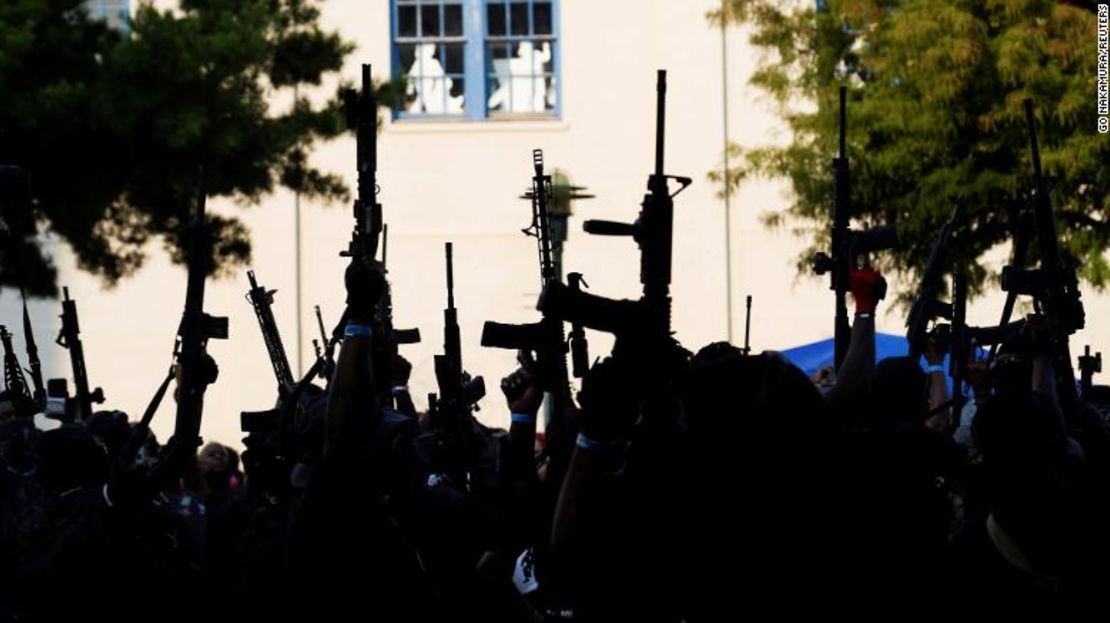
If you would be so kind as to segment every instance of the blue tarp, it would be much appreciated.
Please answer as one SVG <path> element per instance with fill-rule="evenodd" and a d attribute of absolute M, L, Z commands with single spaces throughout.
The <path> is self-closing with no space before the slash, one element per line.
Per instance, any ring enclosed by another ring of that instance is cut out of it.
<path fill-rule="evenodd" d="M 834 338 L 824 340 L 780 351 L 785 356 L 810 377 L 822 367 L 832 365 L 834 361 Z M 876 345 L 876 361 L 891 357 L 907 356 L 909 348 L 905 336 L 877 333 L 875 337 Z M 949 363 L 947 355 L 944 364 L 947 372 Z M 951 380 L 949 376 L 949 389 L 951 392 Z M 986 354 L 980 349 L 980 356 Z"/>

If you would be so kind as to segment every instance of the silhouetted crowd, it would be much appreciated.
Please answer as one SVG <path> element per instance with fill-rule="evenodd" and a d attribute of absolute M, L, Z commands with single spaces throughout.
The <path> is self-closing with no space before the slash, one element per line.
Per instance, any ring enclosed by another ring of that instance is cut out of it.
<path fill-rule="evenodd" d="M 387 287 L 380 269 L 363 259 L 347 269 L 348 325 L 329 379 L 280 398 L 276 410 L 250 427 L 243 454 L 220 444 L 160 439 L 120 411 L 106 411 L 44 431 L 36 427 L 34 406 L 7 392 L 0 397 L 0 616 L 5 621 L 123 620 L 712 621 L 842 613 L 895 618 L 1065 614 L 1103 605 L 1110 590 L 1110 437 L 1107 387 L 1085 390 L 1081 404 L 1062 404 L 1056 382 L 1053 334 L 1045 318 L 1031 315 L 990 361 L 969 361 L 972 394 L 953 408 L 942 366 L 944 344 L 932 340 L 922 362 L 905 357 L 874 360 L 875 273 L 870 269 L 852 269 L 856 313 L 848 355 L 840 369 L 812 379 L 777 353 L 751 354 L 724 342 L 689 352 L 676 342 L 652 343 L 636 333 L 618 334 L 613 354 L 594 363 L 562 414 L 545 409 L 542 362 L 526 351 L 500 386 L 506 398 L 501 427 L 479 424 L 464 397 L 439 396 L 440 403 L 418 412 L 406 388 L 410 367 L 383 338 L 364 328 Z"/>

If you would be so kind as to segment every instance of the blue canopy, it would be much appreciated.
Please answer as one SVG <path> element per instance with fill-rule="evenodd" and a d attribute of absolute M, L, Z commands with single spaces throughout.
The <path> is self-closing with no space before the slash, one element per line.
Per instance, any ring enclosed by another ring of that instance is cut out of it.
<path fill-rule="evenodd" d="M 784 356 L 810 376 L 817 372 L 820 368 L 833 365 L 834 361 L 834 338 L 824 340 L 780 351 Z M 881 360 L 886 358 L 906 356 L 909 350 L 909 346 L 905 336 L 877 333 L 875 337 L 876 355 L 876 360 Z M 949 368 L 949 362 L 947 354 L 944 363 L 946 373 Z M 983 356 L 986 352 L 978 348 L 978 355 Z M 949 390 L 951 393 L 951 380 L 949 376 Z"/>

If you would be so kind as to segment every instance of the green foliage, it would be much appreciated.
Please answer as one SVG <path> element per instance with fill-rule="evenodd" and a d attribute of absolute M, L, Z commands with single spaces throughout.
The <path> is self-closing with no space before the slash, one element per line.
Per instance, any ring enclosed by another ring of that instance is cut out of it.
<path fill-rule="evenodd" d="M 852 166 L 853 215 L 860 224 L 897 224 L 907 245 L 885 259 L 885 267 L 912 279 L 920 273 L 935 233 L 958 199 L 965 201 L 966 211 L 950 253 L 957 265 L 967 266 L 973 293 L 998 277 L 977 261 L 987 250 L 1009 240 L 1032 183 L 1032 164 L 1021 100 L 1032 97 L 1036 105 L 1042 158 L 1046 174 L 1054 179 L 1053 196 L 1060 230 L 1069 251 L 1079 260 L 1081 277 L 1100 290 L 1110 281 L 1110 266 L 1102 254 L 1110 243 L 1110 142 L 1096 132 L 1096 18 L 1093 4 L 1042 0 L 831 0 L 818 12 L 811 1 L 801 4 L 764 0 L 732 0 L 709 18 L 747 24 L 752 30 L 751 42 L 764 53 L 751 83 L 770 96 L 793 136 L 785 147 L 728 148 L 739 165 L 726 182 L 735 186 L 753 174 L 787 179 L 793 184 L 793 201 L 785 211 L 764 217 L 769 226 L 789 222 L 817 235 L 799 263 L 801 270 L 810 254 L 826 245 L 832 195 L 830 161 L 837 153 L 838 87 L 849 85 L 847 150 Z M 723 171 L 711 173 L 711 179 L 723 184 Z"/>
<path fill-rule="evenodd" d="M 195 201 L 198 166 L 206 162 L 209 197 L 231 197 L 242 205 L 256 204 L 279 185 L 324 201 L 346 200 L 349 192 L 339 177 L 313 168 L 308 160 L 313 144 L 345 132 L 337 95 L 322 105 L 313 105 L 298 87 L 319 85 L 324 76 L 338 71 L 354 46 L 318 26 L 319 11 L 311 0 L 182 0 L 176 10 L 160 10 L 144 3 L 135 11 L 129 35 L 118 33 L 87 17 L 80 0 L 12 0 L 0 4 L 0 145 L 0 164 L 18 164 L 31 172 L 35 199 L 30 216 L 13 218 L 15 262 L 5 262 L 0 283 L 22 283 L 34 294 L 54 294 L 56 271 L 38 247 L 34 228 L 44 226 L 73 246 L 80 267 L 101 276 L 109 286 L 143 266 L 149 241 L 161 240 L 176 262 L 181 260 L 179 235 Z M 224 216 L 213 220 L 215 268 L 225 272 L 250 260 L 250 233 L 237 218 Z M 396 85 L 386 84 L 381 89 L 386 96 Z"/>

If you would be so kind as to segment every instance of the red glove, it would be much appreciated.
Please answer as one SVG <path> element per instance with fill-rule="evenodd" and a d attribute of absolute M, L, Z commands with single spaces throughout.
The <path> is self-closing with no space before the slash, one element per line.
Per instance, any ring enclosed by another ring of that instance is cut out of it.
<path fill-rule="evenodd" d="M 885 297 L 887 286 L 886 282 L 882 275 L 869 266 L 859 268 L 853 266 L 849 271 L 849 279 L 850 289 L 856 304 L 856 313 L 871 313 L 875 310 L 877 303 Z"/>

